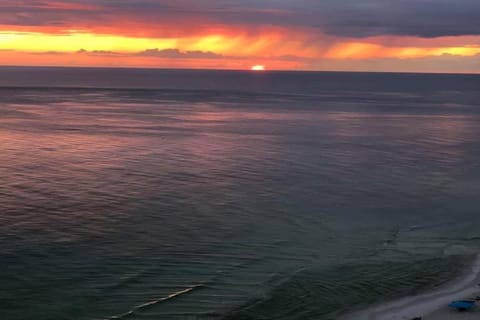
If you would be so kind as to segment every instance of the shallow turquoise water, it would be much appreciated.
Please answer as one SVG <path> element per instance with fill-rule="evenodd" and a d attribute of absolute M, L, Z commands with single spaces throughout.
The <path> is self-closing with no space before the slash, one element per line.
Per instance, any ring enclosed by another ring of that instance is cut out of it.
<path fill-rule="evenodd" d="M 135 319 L 329 319 L 348 309 L 425 289 L 453 278 L 477 251 L 479 240 L 478 195 L 480 191 L 480 119 L 478 77 L 315 73 L 268 73 L 264 75 L 225 72 L 149 71 L 47 69 L 46 83 L 35 83 L 37 69 L 6 69 L 0 71 L 11 76 L 10 86 L 3 76 L 0 91 L 0 282 L 0 309 L 4 319 L 107 319 L 116 316 Z M 119 83 L 122 73 L 130 80 Z M 139 80 L 154 79 L 145 85 Z"/>

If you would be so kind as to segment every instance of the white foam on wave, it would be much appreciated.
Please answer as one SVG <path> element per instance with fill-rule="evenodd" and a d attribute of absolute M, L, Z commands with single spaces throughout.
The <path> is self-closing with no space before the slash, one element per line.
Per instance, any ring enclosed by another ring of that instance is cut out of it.
<path fill-rule="evenodd" d="M 449 284 L 436 290 L 423 294 L 404 298 L 387 303 L 375 305 L 366 309 L 346 315 L 340 320 L 410 320 L 416 317 L 428 314 L 446 305 L 453 300 L 461 299 L 480 291 L 478 282 L 480 273 L 480 253 L 472 265 L 462 277 L 450 282 Z"/>
<path fill-rule="evenodd" d="M 165 297 L 164 297 L 144 303 L 140 305 L 136 306 L 130 310 L 122 314 L 109 317 L 104 320 L 107 320 L 122 319 L 133 315 L 138 311 L 145 308 L 170 300 L 182 295 L 189 293 L 195 289 L 203 287 L 203 285 L 197 285 L 193 286 L 177 292 L 175 292 Z"/>

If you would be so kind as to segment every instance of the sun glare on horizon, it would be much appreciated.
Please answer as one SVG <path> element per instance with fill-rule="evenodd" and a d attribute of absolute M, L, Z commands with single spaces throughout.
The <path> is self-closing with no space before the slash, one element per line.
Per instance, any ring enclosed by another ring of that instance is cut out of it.
<path fill-rule="evenodd" d="M 251 70 L 254 71 L 264 71 L 266 70 L 264 65 L 255 65 L 251 67 Z"/>

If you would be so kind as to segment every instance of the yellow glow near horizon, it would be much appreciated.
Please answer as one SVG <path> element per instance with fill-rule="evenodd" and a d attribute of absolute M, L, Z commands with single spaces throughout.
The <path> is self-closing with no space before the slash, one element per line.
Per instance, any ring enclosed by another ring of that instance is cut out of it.
<path fill-rule="evenodd" d="M 338 59 L 358 59 L 381 58 L 418 58 L 449 55 L 468 57 L 474 56 L 480 53 L 480 47 L 469 46 L 461 47 L 439 47 L 435 48 L 409 47 L 388 47 L 377 44 L 352 42 L 350 43 L 339 43 L 330 48 L 325 55 L 327 58 Z"/>
<path fill-rule="evenodd" d="M 53 51 L 60 52 L 73 52 L 82 49 L 90 51 L 105 51 L 136 52 L 153 48 L 164 49 L 177 47 L 178 39 L 163 39 L 141 38 L 126 37 L 110 35 L 101 35 L 86 33 L 49 34 L 26 32 L 5 32 L 0 32 L 0 49 L 10 49 L 27 52 L 49 52 Z"/>
<path fill-rule="evenodd" d="M 218 35 L 207 35 L 209 36 L 200 37 L 196 39 L 192 42 L 190 38 L 188 41 L 183 41 L 182 45 L 188 46 L 193 50 L 197 50 L 208 51 L 207 48 L 211 48 L 209 49 L 215 48 L 219 51 L 224 51 L 224 49 L 230 45 L 225 37 Z"/>
<path fill-rule="evenodd" d="M 181 51 L 208 51 L 226 55 L 247 56 L 269 53 L 273 47 L 277 47 L 277 43 L 271 39 L 278 41 L 277 37 L 267 34 L 260 35 L 253 37 L 242 35 L 231 36 L 216 34 L 192 36 L 173 38 L 143 38 L 139 37 L 78 32 L 70 32 L 55 34 L 32 32 L 0 31 L 0 50 L 14 50 L 20 52 L 40 53 L 55 52 L 65 53 L 77 51 L 81 49 L 89 51 L 109 51 L 119 53 L 135 53 L 150 49 L 177 49 Z M 292 54 L 302 49 L 299 45 L 293 45 L 288 48 L 284 48 L 284 54 Z"/>
<path fill-rule="evenodd" d="M 261 65 L 249 66 L 260 61 L 268 62 L 270 69 L 278 69 L 301 68 L 321 59 L 346 60 L 379 59 L 407 59 L 437 57 L 444 55 L 450 55 L 460 57 L 471 57 L 480 54 L 480 46 L 465 45 L 461 46 L 442 47 L 439 40 L 437 46 L 429 46 L 413 45 L 402 47 L 399 39 L 395 46 L 391 47 L 381 42 L 355 41 L 335 41 L 328 44 L 313 44 L 305 34 L 294 31 L 264 30 L 257 34 L 251 34 L 241 31 L 227 29 L 208 34 L 170 37 L 139 37 L 123 35 L 92 33 L 73 28 L 68 31 L 62 32 L 34 32 L 9 30 L 0 32 L 0 51 L 3 51 L 1 64 L 36 64 L 54 63 L 58 60 L 66 64 L 74 63 L 80 65 L 126 65 L 158 65 L 200 67 L 205 66 L 211 67 L 227 65 L 231 68 L 261 70 Z M 213 52 L 219 56 L 204 58 L 200 55 L 171 55 L 140 55 L 136 54 L 151 49 L 175 49 L 183 52 L 194 51 Z M 81 49 L 91 52 L 111 52 L 116 54 L 102 55 L 75 54 Z M 67 54 L 62 57 L 56 53 Z M 5 52 L 14 51 L 14 55 Z"/>
<path fill-rule="evenodd" d="M 136 53 L 151 49 L 177 49 L 181 51 L 194 51 L 213 52 L 220 55 L 240 57 L 267 56 L 271 57 L 280 56 L 294 56 L 314 58 L 313 49 L 303 47 L 302 41 L 288 41 L 288 35 L 281 35 L 277 32 L 266 32 L 258 35 L 238 34 L 213 34 L 186 36 L 173 38 L 155 38 L 100 34 L 73 31 L 61 33 L 20 32 L 16 31 L 0 31 L 0 50 L 14 50 L 18 52 L 41 53 L 73 53 L 82 49 L 88 51 L 107 51 L 123 54 Z"/>

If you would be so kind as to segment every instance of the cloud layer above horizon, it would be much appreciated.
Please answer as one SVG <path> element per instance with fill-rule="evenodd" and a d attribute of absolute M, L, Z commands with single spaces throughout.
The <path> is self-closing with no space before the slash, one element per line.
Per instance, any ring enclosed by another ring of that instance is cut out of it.
<path fill-rule="evenodd" d="M 25 1 L 0 0 L 0 64 L 43 65 L 142 66 L 149 67 L 226 68 L 243 69 L 252 64 L 262 63 L 274 69 L 283 69 L 403 71 L 480 72 L 480 0 L 400 0 L 396 1 L 374 0 L 194 0 L 141 0 Z"/>

